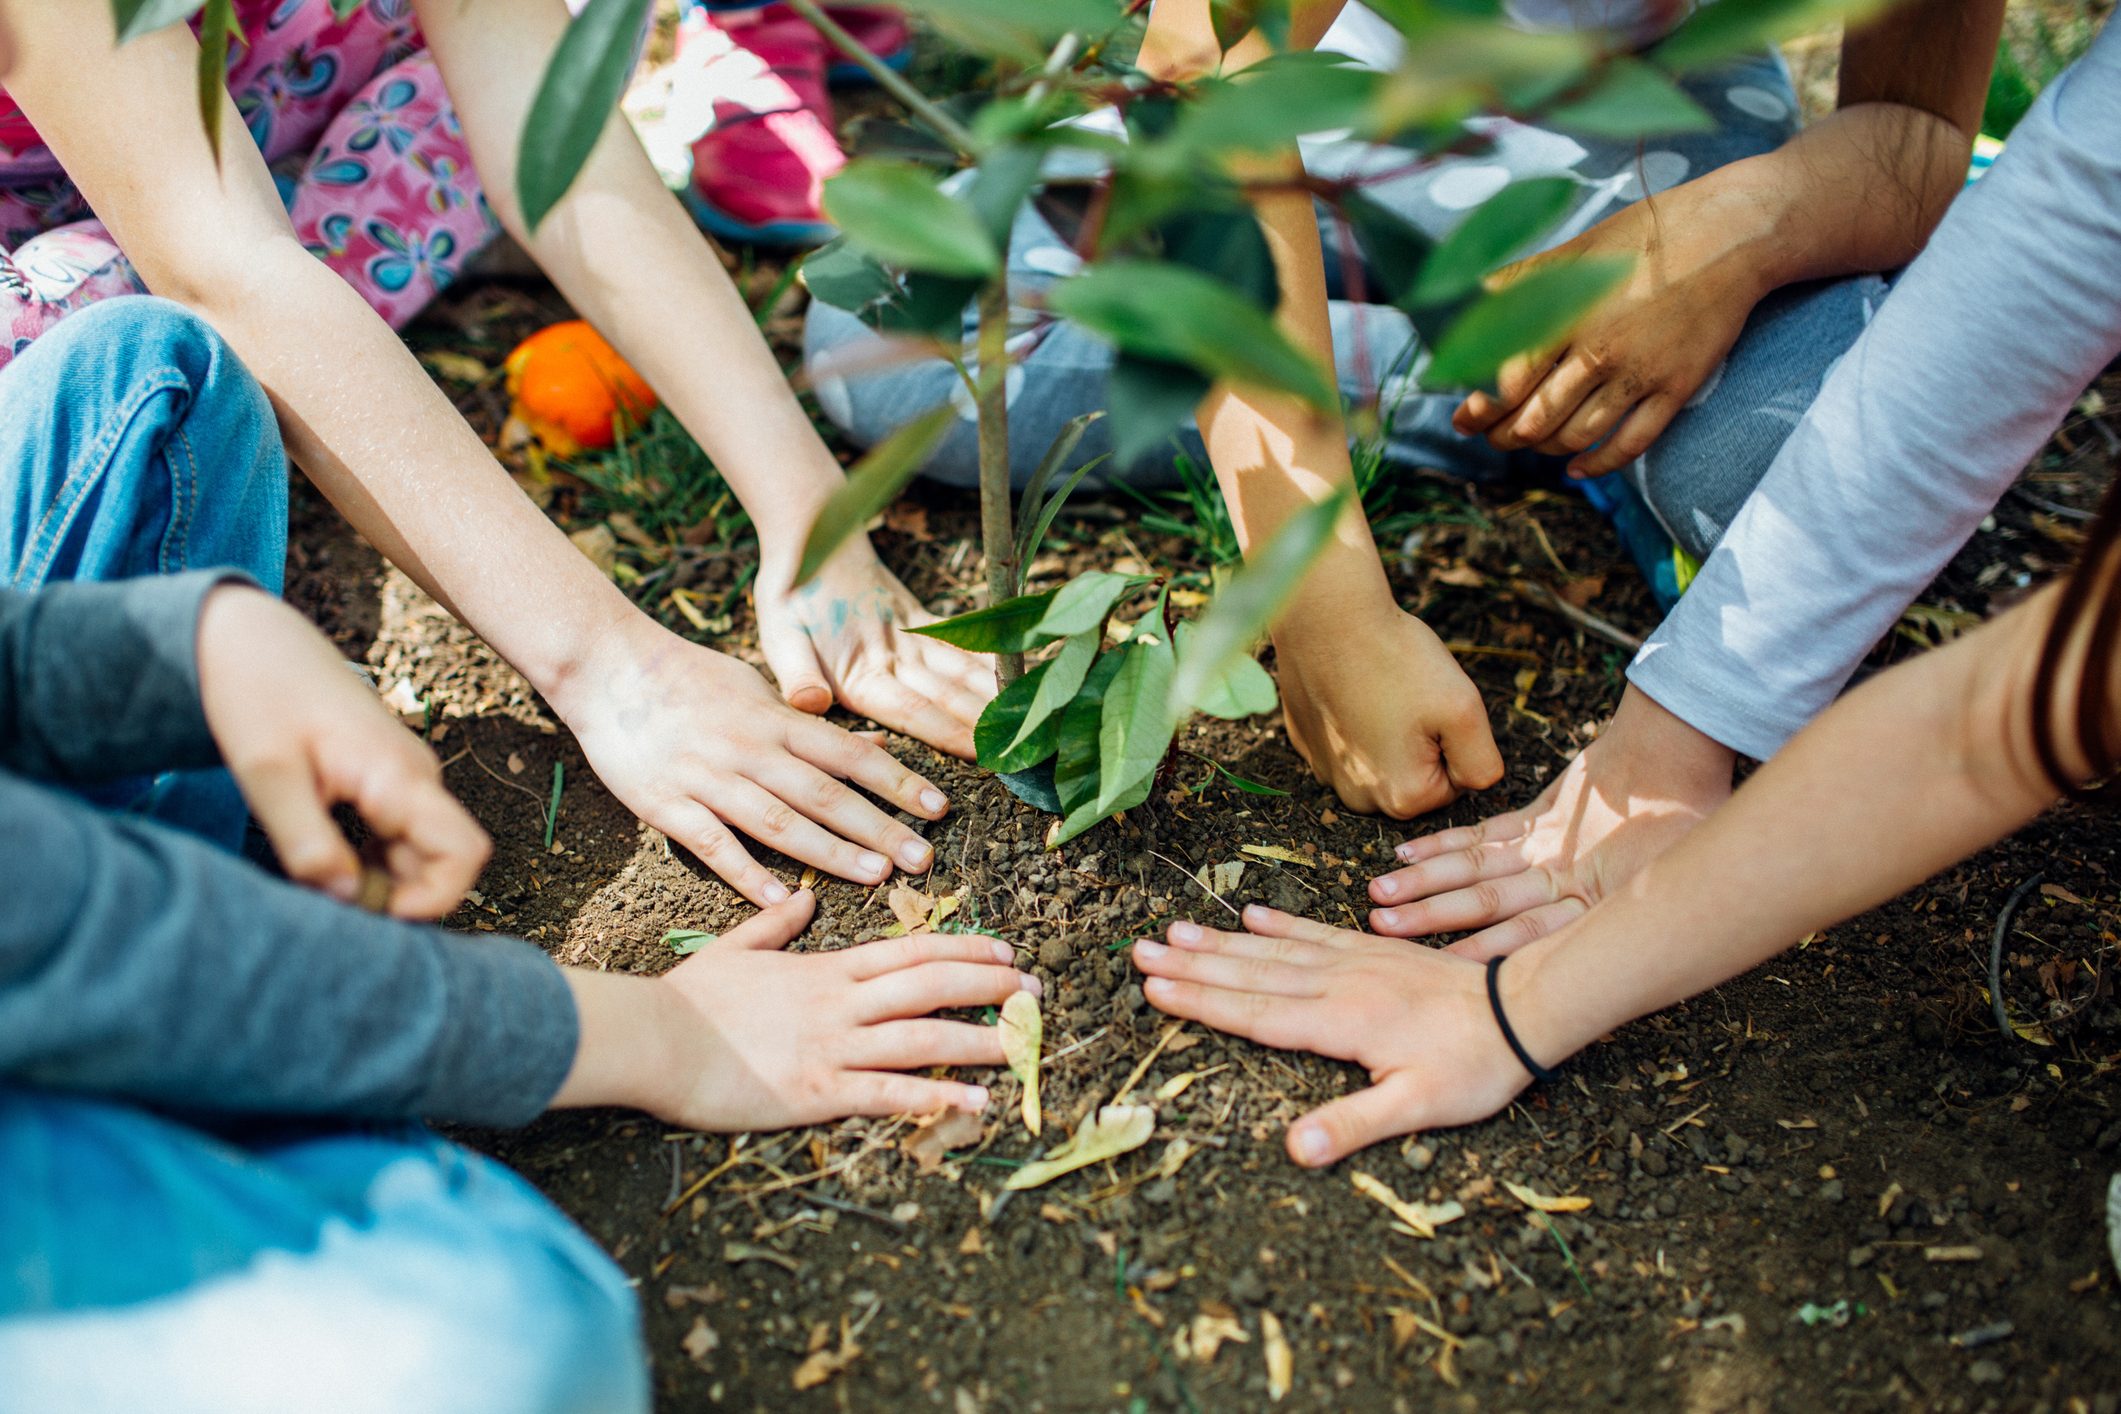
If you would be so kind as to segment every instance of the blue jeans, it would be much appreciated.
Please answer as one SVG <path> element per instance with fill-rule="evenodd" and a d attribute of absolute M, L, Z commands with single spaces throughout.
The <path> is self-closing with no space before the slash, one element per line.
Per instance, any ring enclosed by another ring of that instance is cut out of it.
<path fill-rule="evenodd" d="M 1621 473 L 1681 547 L 1705 558 L 1885 292 L 1883 280 L 1862 277 L 1784 289 L 1757 306 L 1732 352 L 1646 456 Z M 1492 150 L 1366 186 L 1367 194 L 1436 239 L 1506 182 L 1567 173 L 1583 183 L 1583 195 L 1546 244 L 1558 245 L 1626 206 L 1715 168 L 1779 147 L 1797 131 L 1797 101 L 1780 58 L 1764 53 L 1682 80 L 1689 93 L 1718 119 L 1717 130 L 1636 144 L 1581 139 L 1520 124 L 1491 127 Z M 1346 399 L 1381 401 L 1385 462 L 1399 469 L 1430 468 L 1474 480 L 1560 467 L 1561 460 L 1501 451 L 1451 429 L 1458 394 L 1422 392 L 1407 377 L 1422 349 L 1408 317 L 1392 306 L 1353 300 L 1341 277 L 1351 259 L 1337 222 L 1321 210 L 1336 366 Z M 1028 204 L 1015 221 L 1010 251 L 1013 340 L 1009 388 L 1013 470 L 1020 487 L 1068 420 L 1105 405 L 1111 348 L 1083 330 L 1037 318 L 1038 296 L 1079 267 L 1076 255 Z M 856 315 L 813 301 L 806 316 L 806 367 L 822 409 L 854 442 L 867 447 L 934 406 L 953 404 L 962 414 L 925 468 L 937 480 L 967 488 L 978 483 L 972 405 L 948 362 L 895 358 Z M 1405 169 L 1405 150 L 1339 140 L 1304 144 L 1309 171 L 1328 178 Z M 1135 485 L 1169 484 L 1174 458 L 1152 454 L 1123 473 Z M 1109 425 L 1091 425 L 1078 450 L 1084 458 L 1110 450 Z M 1201 461 L 1205 450 L 1189 422 L 1176 448 Z"/>
<path fill-rule="evenodd" d="M 241 570 L 276 594 L 283 583 L 287 533 L 287 470 L 275 419 L 261 388 L 213 332 L 177 304 L 128 296 L 85 309 L 35 342 L 0 373 L 0 582 L 20 591 L 59 581 L 108 581 L 218 566 Z M 212 770 L 117 782 L 82 793 L 103 807 L 151 816 L 234 850 L 241 846 L 248 813 L 226 771 Z"/>
<path fill-rule="evenodd" d="M 633 1411 L 649 1406 L 636 1300 L 618 1268 L 558 1211 L 507 1169 L 411 1125 L 218 1134 L 128 1105 L 14 1085 L 0 1076 L 0 1414 L 100 1414 L 118 1411 Z M 285 556 L 287 470 L 272 412 L 256 382 L 208 326 L 173 304 L 142 297 L 111 300 L 64 321 L 0 373 L 0 566 L 19 589 L 65 579 L 112 579 L 228 564 L 278 590 Z M 232 782 L 219 771 L 121 787 L 119 801 L 229 843 L 246 818 Z"/>

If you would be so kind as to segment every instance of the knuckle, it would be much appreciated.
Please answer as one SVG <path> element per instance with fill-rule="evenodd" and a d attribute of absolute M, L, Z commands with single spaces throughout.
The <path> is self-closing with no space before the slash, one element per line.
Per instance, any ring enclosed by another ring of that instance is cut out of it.
<path fill-rule="evenodd" d="M 799 816 L 785 801 L 775 800 L 765 807 L 759 818 L 758 826 L 761 833 L 770 838 L 779 839 L 784 837 L 797 827 Z"/>
<path fill-rule="evenodd" d="M 807 804 L 817 812 L 827 812 L 839 807 L 845 800 L 849 793 L 845 787 L 828 776 L 821 776 L 806 786 L 805 796 Z"/>
<path fill-rule="evenodd" d="M 1503 901 L 1500 889 L 1495 881 L 1483 880 L 1474 884 L 1470 890 L 1470 896 L 1482 916 L 1491 916 L 1501 911 Z"/>

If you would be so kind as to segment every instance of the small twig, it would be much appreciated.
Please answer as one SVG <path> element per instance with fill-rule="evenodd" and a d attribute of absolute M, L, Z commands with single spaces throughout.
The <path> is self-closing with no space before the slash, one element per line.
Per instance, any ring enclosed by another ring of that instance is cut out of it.
<path fill-rule="evenodd" d="M 1531 580 L 1517 580 L 1512 583 L 1512 592 L 1520 598 L 1561 616 L 1585 631 L 1631 652 L 1639 651 L 1643 645 L 1642 639 L 1602 618 L 1568 603 L 1547 586 Z"/>
<path fill-rule="evenodd" d="M 816 1193 L 808 1195 L 803 1201 L 868 1219 L 899 1230 L 904 1230 L 909 1224 L 890 1213 L 864 1205 Z"/>
<path fill-rule="evenodd" d="M 1191 882 L 1242 921 L 1242 910 L 1206 884 L 1199 877 L 1186 871 L 1183 866 L 1154 850 L 1149 850 L 1150 855 L 1180 872 Z"/>
<path fill-rule="evenodd" d="M 814 0 L 789 0 L 790 6 L 836 48 L 853 60 L 884 90 L 967 159 L 976 160 L 983 149 L 979 139 L 852 36 Z"/>
<path fill-rule="evenodd" d="M 2087 522 L 2096 519 L 2096 511 L 2070 507 L 2035 494 L 2019 483 L 2011 488 L 2017 496 L 2037 509 L 2057 517 L 2074 521 Z"/>
<path fill-rule="evenodd" d="M 1065 1058 L 1095 1043 L 1104 1037 L 1110 1028 L 1106 1026 L 1101 1028 L 1090 1036 L 1044 1058 L 1040 1061 L 1040 1069 L 1044 1070 Z"/>
<path fill-rule="evenodd" d="M 1994 1018 L 2004 1038 L 2008 1040 L 2016 1036 L 2004 1002 L 2001 967 L 2003 945 L 2011 923 L 2023 900 L 2043 882 L 2044 874 L 2036 873 L 2017 887 L 2007 900 L 1999 915 L 1992 937 L 1989 962 L 1989 987 Z"/>

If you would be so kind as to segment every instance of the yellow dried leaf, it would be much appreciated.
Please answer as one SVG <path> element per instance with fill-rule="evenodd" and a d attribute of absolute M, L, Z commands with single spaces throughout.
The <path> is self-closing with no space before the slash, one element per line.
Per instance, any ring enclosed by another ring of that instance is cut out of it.
<path fill-rule="evenodd" d="M 805 868 L 802 872 L 798 884 L 799 891 L 813 889 L 819 879 L 819 871 L 814 868 Z"/>
<path fill-rule="evenodd" d="M 937 898 L 927 920 L 928 930 L 940 930 L 941 924 L 957 912 L 962 903 L 962 891 Z"/>
<path fill-rule="evenodd" d="M 811 1353 L 793 1373 L 793 1386 L 798 1391 L 807 1390 L 823 1384 L 846 1369 L 862 1353 L 862 1349 L 852 1340 L 843 1321 L 841 1344 L 837 1350 L 818 1349 Z"/>
<path fill-rule="evenodd" d="M 568 539 L 609 579 L 616 565 L 617 538 L 607 525 L 601 523 L 573 532 Z"/>
<path fill-rule="evenodd" d="M 1022 1114 L 1026 1128 L 1035 1136 L 1041 1134 L 1042 1126 L 1039 1083 L 1040 1058 L 1042 1046 L 1042 1021 L 1037 1002 L 1029 993 L 1020 991 L 1011 995 L 1002 1007 L 999 1028 L 1006 1063 L 1023 1086 Z"/>
<path fill-rule="evenodd" d="M 984 1132 L 984 1123 L 978 1115 L 953 1109 L 943 1111 L 932 1117 L 901 1142 L 900 1149 L 915 1161 L 921 1174 L 931 1174 L 939 1169 L 949 1151 L 965 1149 L 977 1145 Z"/>
<path fill-rule="evenodd" d="M 1157 1101 L 1167 1101 L 1178 1097 L 1199 1080 L 1229 1068 L 1227 1063 L 1204 1070 L 1189 1070 L 1164 1082 L 1155 1093 Z"/>
<path fill-rule="evenodd" d="M 1263 845 L 1243 845 L 1240 852 L 1260 858 L 1303 867 L 1315 867 L 1318 861 L 1299 853 L 1279 846 Z"/>
<path fill-rule="evenodd" d="M 1293 1353 L 1286 1338 L 1279 1318 L 1273 1312 L 1261 1311 L 1261 1329 L 1270 1400 L 1277 1403 L 1288 1394 L 1293 1384 Z"/>
<path fill-rule="evenodd" d="M 887 896 L 887 904 L 904 933 L 916 933 L 927 930 L 929 918 L 935 908 L 935 900 L 922 891 L 904 885 L 892 887 Z"/>
<path fill-rule="evenodd" d="M 477 358 L 458 352 L 436 350 L 419 353 L 419 361 L 433 373 L 447 380 L 468 384 L 479 384 L 491 377 L 494 370 Z"/>
<path fill-rule="evenodd" d="M 1238 890 L 1246 866 L 1242 860 L 1234 860 L 1211 866 L 1202 866 L 1196 875 L 1196 880 L 1205 890 L 1214 895 L 1227 897 Z"/>
<path fill-rule="evenodd" d="M 1146 1106 L 1114 1104 L 1103 1107 L 1093 1119 L 1085 1122 L 1073 1136 L 1045 1159 L 1024 1165 L 1006 1181 L 1004 1187 L 1014 1190 L 1033 1188 L 1095 1163 L 1133 1151 L 1145 1145 L 1155 1130 L 1155 1110 Z"/>
<path fill-rule="evenodd" d="M 1544 1213 L 1571 1213 L 1586 1210 L 1592 1206 L 1592 1200 L 1588 1196 L 1574 1195 L 1557 1197 L 1540 1194 L 1523 1185 L 1505 1181 L 1503 1186 L 1510 1194 L 1528 1207 Z"/>
<path fill-rule="evenodd" d="M 1185 1330 L 1187 1353 L 1193 1361 L 1203 1364 L 1212 1363 L 1223 1343 L 1249 1343 L 1250 1336 L 1227 1307 L 1212 1311 L 1204 1309 Z"/>
<path fill-rule="evenodd" d="M 696 605 L 696 596 L 689 591 L 681 588 L 673 588 L 666 597 L 666 601 L 670 604 L 683 616 L 696 632 L 704 634 L 710 632 L 709 620 Z"/>
<path fill-rule="evenodd" d="M 1435 1205 L 1419 1204 L 1403 1200 L 1387 1184 L 1369 1174 L 1357 1172 L 1351 1178 L 1356 1191 L 1389 1208 L 1417 1237 L 1433 1238 L 1435 1228 L 1463 1217 L 1465 1210 L 1461 1203 L 1451 1202 Z"/>

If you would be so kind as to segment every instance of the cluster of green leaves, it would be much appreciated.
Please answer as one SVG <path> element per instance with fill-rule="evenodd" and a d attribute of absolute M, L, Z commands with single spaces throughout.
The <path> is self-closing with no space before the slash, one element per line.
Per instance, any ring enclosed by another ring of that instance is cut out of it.
<path fill-rule="evenodd" d="M 1055 649 L 997 696 L 975 727 L 975 747 L 980 764 L 1015 780 L 1012 788 L 1064 817 L 1053 843 L 1063 843 L 1099 822 L 1147 800 L 1181 727 L 1196 712 L 1232 720 L 1274 710 L 1278 700 L 1273 681 L 1253 655 L 1253 646 L 1332 532 L 1346 499 L 1336 496 L 1301 513 L 1235 577 L 1198 621 L 1173 621 L 1165 592 L 1119 636 L 1107 632 L 1116 609 L 1156 582 L 1149 577 L 1100 572 L 1082 574 L 1060 588 L 1020 596 L 916 631 L 972 651 L 1002 655 Z"/>

